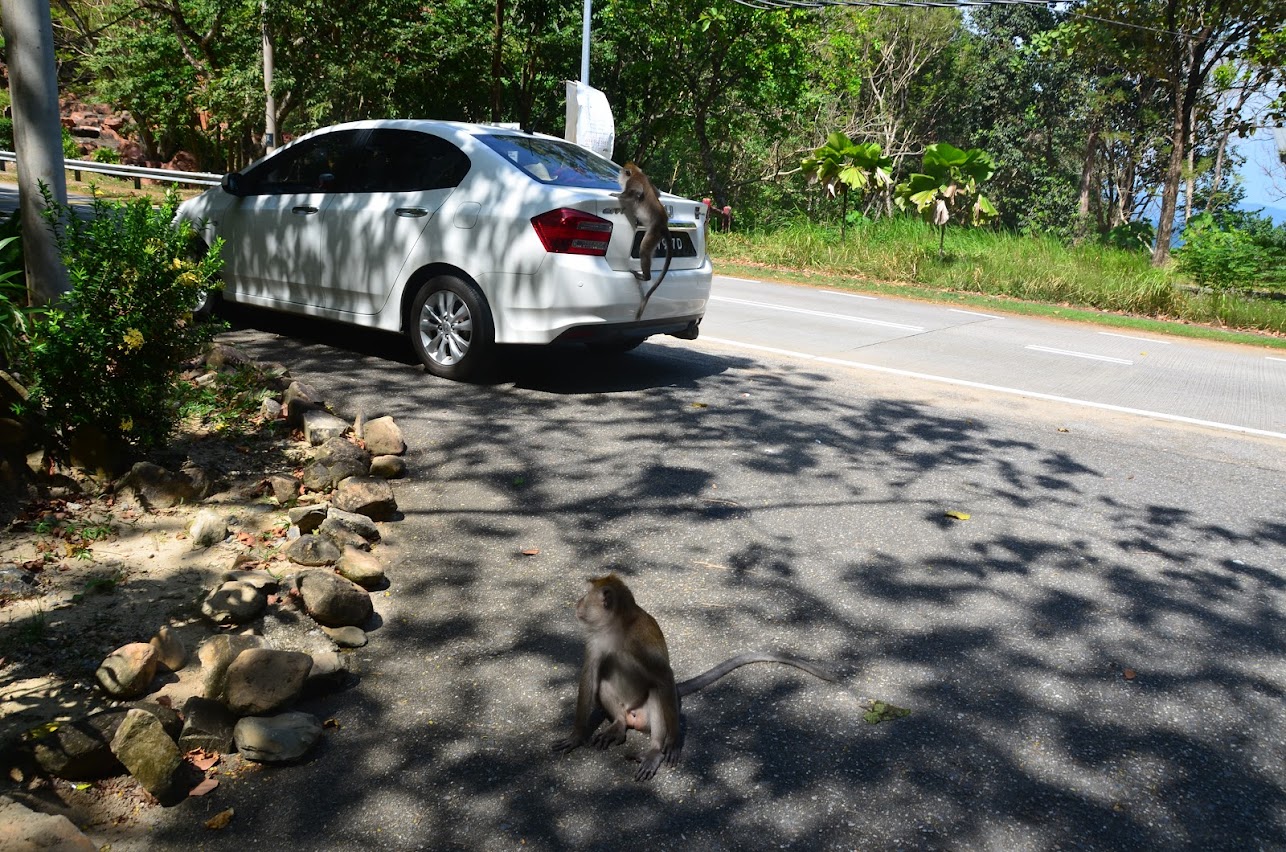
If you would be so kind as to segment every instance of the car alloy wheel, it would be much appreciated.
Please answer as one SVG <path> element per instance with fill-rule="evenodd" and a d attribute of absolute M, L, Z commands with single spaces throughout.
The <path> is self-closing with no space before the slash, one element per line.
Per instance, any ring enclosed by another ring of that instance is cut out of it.
<path fill-rule="evenodd" d="M 493 335 L 491 316 L 484 300 L 475 287 L 453 276 L 440 276 L 424 284 L 413 303 L 409 330 L 414 348 L 429 372 L 449 379 L 461 379 L 473 375 L 491 355 Z"/>

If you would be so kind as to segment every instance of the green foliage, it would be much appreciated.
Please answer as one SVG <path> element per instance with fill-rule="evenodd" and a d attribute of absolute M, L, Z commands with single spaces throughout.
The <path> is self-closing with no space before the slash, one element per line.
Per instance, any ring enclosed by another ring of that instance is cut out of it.
<path fill-rule="evenodd" d="M 18 355 L 17 366 L 31 393 L 29 415 L 42 421 L 49 451 L 64 457 L 72 435 L 84 428 L 100 433 L 111 444 L 146 448 L 164 442 L 178 416 L 175 385 L 180 364 L 214 334 L 214 326 L 193 321 L 192 308 L 202 290 L 217 288 L 218 245 L 196 260 L 189 259 L 193 235 L 189 224 L 172 225 L 178 200 L 171 194 L 157 210 L 145 199 L 116 204 L 95 198 L 91 217 L 84 218 L 57 204 L 45 187 L 46 213 L 71 280 L 71 292 L 31 317 L 28 343 Z"/>
<path fill-rule="evenodd" d="M 93 150 L 89 160 L 97 163 L 114 164 L 120 163 L 120 154 L 116 149 L 107 147 L 98 147 Z"/>
<path fill-rule="evenodd" d="M 27 297 L 20 227 L 20 216 L 18 211 L 14 211 L 0 225 L 0 368 L 12 362 L 18 341 L 25 330 Z"/>
<path fill-rule="evenodd" d="M 61 140 L 63 155 L 64 159 L 80 159 L 80 150 L 79 145 L 68 129 L 64 126 L 61 130 Z"/>
<path fill-rule="evenodd" d="M 826 143 L 814 150 L 813 155 L 802 159 L 801 166 L 810 183 L 822 183 L 830 197 L 840 196 L 842 200 L 841 219 L 844 227 L 848 224 L 847 197 L 850 190 L 863 195 L 872 188 L 884 188 L 891 184 L 892 159 L 883 155 L 880 146 L 875 143 L 854 143 L 843 131 L 834 131 L 828 135 Z"/>
<path fill-rule="evenodd" d="M 220 371 L 215 382 L 201 385 L 183 383 L 179 387 L 179 415 L 186 420 L 199 421 L 203 428 L 226 434 L 250 435 L 258 428 L 255 418 L 259 413 L 263 400 L 272 394 L 259 369 L 255 365 L 248 364 Z"/>
<path fill-rule="evenodd" d="M 0 117 L 0 150 L 10 151 L 14 151 L 13 120 L 7 117 Z"/>
<path fill-rule="evenodd" d="M 900 209 L 914 208 L 921 216 L 939 228 L 939 259 L 944 256 L 943 244 L 947 222 L 953 217 L 960 219 L 962 211 L 968 211 L 968 221 L 975 226 L 983 224 L 998 214 L 995 207 L 979 190 L 979 185 L 989 179 L 995 172 L 995 160 L 986 152 L 976 148 L 965 151 L 945 142 L 927 145 L 922 160 L 922 173 L 911 173 L 906 182 L 899 184 L 895 191 L 895 200 Z"/>
<path fill-rule="evenodd" d="M 1180 271 L 1191 276 L 1195 284 L 1220 290 L 1249 287 L 1266 267 L 1272 254 L 1247 231 L 1239 228 L 1223 226 L 1213 215 L 1204 213 L 1190 219 L 1183 232 L 1183 245 L 1172 253 Z"/>
<path fill-rule="evenodd" d="M 1155 239 L 1155 228 L 1149 221 L 1142 220 L 1124 223 L 1111 229 L 1103 235 L 1102 242 L 1106 245 L 1122 250 L 1140 250 L 1150 252 L 1152 244 Z"/>

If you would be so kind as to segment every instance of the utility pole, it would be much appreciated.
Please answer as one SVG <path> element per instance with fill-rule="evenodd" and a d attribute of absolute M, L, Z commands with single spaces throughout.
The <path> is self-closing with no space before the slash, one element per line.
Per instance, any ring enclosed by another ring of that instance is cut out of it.
<path fill-rule="evenodd" d="M 582 47 L 580 83 L 589 86 L 590 58 L 590 45 L 592 0 L 583 0 Z"/>
<path fill-rule="evenodd" d="M 262 35 L 263 72 L 266 97 L 265 131 L 264 138 L 265 153 L 273 151 L 277 146 L 277 130 L 275 112 L 275 99 L 273 93 L 274 55 L 269 33 L 267 11 L 267 0 L 262 0 L 261 11 Z"/>
<path fill-rule="evenodd" d="M 49 2 L 38 0 L 0 0 L 10 79 L 10 89 L 14 119 L 14 144 L 17 157 L 22 234 L 29 298 L 33 304 L 44 304 L 55 300 L 71 288 L 56 244 L 43 216 L 44 206 L 39 187 L 41 181 L 49 187 L 54 199 L 65 206 L 67 200 L 55 60 Z"/>

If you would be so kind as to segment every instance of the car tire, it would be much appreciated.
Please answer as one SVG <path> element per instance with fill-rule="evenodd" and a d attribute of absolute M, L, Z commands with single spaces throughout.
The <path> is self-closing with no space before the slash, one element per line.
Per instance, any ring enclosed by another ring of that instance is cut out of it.
<path fill-rule="evenodd" d="M 422 285 L 412 304 L 407 329 L 413 348 L 429 373 L 452 380 L 463 380 L 477 376 L 490 362 L 494 354 L 494 329 L 492 317 L 484 297 L 475 286 L 455 276 L 443 275 L 431 279 Z"/>

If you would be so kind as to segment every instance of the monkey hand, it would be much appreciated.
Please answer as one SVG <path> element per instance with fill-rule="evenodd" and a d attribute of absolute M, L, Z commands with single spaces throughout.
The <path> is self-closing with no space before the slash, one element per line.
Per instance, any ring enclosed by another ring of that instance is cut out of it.
<path fill-rule="evenodd" d="M 626 739 L 626 724 L 622 722 L 614 722 L 606 728 L 595 733 L 591 740 L 592 745 L 601 750 L 605 750 L 611 746 L 623 744 Z"/>
<path fill-rule="evenodd" d="M 585 736 L 575 732 L 570 736 L 560 739 L 551 745 L 551 751 L 562 754 L 568 753 L 585 744 Z"/>
<path fill-rule="evenodd" d="M 643 282 L 650 281 L 650 275 L 646 276 L 640 271 L 635 270 L 631 270 L 637 281 Z"/>

